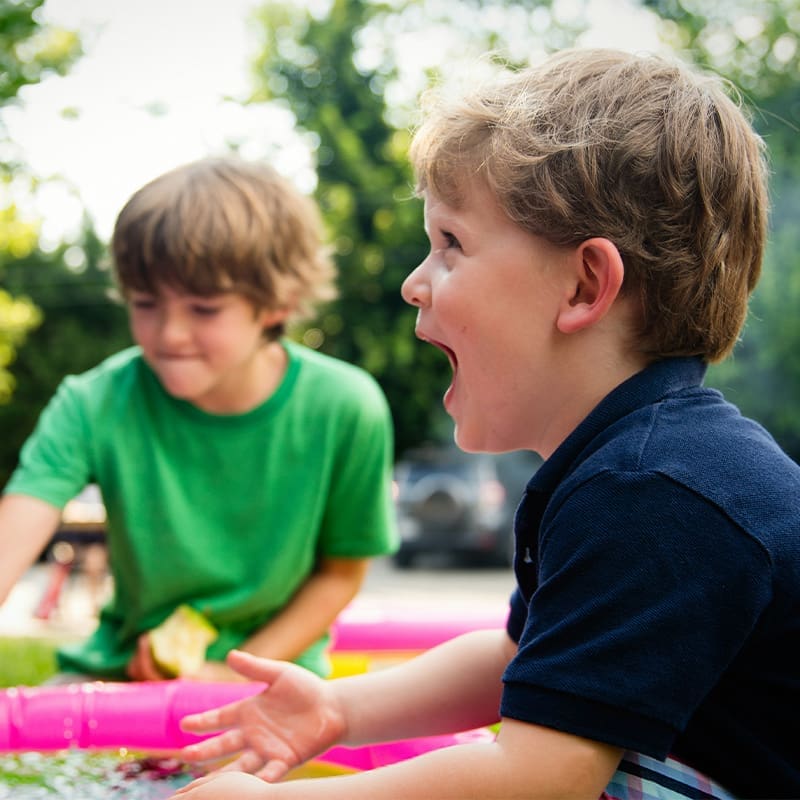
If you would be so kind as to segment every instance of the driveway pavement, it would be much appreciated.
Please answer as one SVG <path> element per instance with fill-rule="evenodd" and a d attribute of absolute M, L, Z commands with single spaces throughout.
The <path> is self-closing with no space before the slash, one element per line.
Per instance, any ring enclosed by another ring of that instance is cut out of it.
<path fill-rule="evenodd" d="M 365 585 L 356 602 L 367 607 L 407 610 L 411 612 L 428 610 L 446 613 L 449 608 L 463 613 L 473 610 L 479 615 L 504 612 L 514 583 L 511 569 L 487 568 L 458 569 L 440 561 L 422 561 L 414 568 L 400 570 L 388 559 L 377 559 L 371 566 Z M 16 586 L 7 601 L 0 609 L 0 635 L 18 636 L 27 635 L 83 637 L 93 630 L 98 609 L 111 587 L 107 576 L 92 576 L 76 570 L 69 572 L 54 564 L 36 564 Z"/>

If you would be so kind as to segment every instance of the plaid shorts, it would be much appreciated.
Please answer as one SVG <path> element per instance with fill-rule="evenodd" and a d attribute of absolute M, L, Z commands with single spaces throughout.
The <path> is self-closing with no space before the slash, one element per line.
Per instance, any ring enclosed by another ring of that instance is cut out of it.
<path fill-rule="evenodd" d="M 617 771 L 601 796 L 601 800 L 683 800 L 687 798 L 694 800 L 736 800 L 736 798 L 717 784 L 692 768 L 671 758 L 661 761 L 638 753 L 626 752 Z"/>

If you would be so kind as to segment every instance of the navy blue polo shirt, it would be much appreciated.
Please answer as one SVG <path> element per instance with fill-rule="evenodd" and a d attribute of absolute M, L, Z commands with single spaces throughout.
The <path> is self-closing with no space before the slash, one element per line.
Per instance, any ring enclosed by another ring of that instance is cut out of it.
<path fill-rule="evenodd" d="M 719 392 L 702 387 L 705 364 L 692 358 L 659 361 L 623 383 L 602 401 L 536 473 L 526 490 L 515 519 L 517 582 L 507 631 L 520 647 L 504 675 L 501 715 L 553 728 L 661 758 L 674 754 L 734 792 L 749 797 L 800 797 L 800 738 L 797 733 L 800 710 L 800 470 L 760 425 L 743 417 Z"/>

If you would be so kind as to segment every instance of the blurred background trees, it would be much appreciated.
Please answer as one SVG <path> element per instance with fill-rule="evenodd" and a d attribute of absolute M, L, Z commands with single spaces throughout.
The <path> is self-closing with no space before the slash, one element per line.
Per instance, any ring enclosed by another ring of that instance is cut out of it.
<path fill-rule="evenodd" d="M 78 240 L 51 244 L 41 241 L 40 222 L 26 201 L 57 179 L 34 175 L 17 154 L 14 144 L 0 126 L 0 288 L 0 485 L 4 484 L 16 462 L 17 451 L 35 423 L 41 409 L 63 376 L 89 367 L 128 340 L 124 311 L 108 299 L 109 277 L 105 244 L 94 233 L 88 219 Z M 37 13 L 45 0 L 0 0 L 0 106 L 18 102 L 19 89 L 45 79 L 49 74 L 64 74 L 82 54 L 77 33 L 39 23 Z"/>
<path fill-rule="evenodd" d="M 461 57 L 493 50 L 512 64 L 575 43 L 590 26 L 597 0 L 520 4 L 499 0 L 329 0 L 328 4 L 264 3 L 251 21 L 259 40 L 248 104 L 279 104 L 291 111 L 316 165 L 315 197 L 320 203 L 340 270 L 340 298 L 295 335 L 309 345 L 362 365 L 377 378 L 388 395 L 396 423 L 397 453 L 425 441 L 449 438 L 451 427 L 442 410 L 441 397 L 451 377 L 445 356 L 413 339 L 415 312 L 400 299 L 401 280 L 427 253 L 420 203 L 415 197 L 406 154 L 419 92 L 441 72 L 453 70 Z M 800 416 L 795 409 L 800 390 L 800 323 L 795 312 L 800 295 L 800 232 L 794 222 L 798 217 L 800 90 L 799 73 L 800 0 L 766 0 L 757 6 L 740 0 L 642 0 L 636 12 L 650 16 L 666 42 L 679 53 L 728 76 L 756 111 L 754 122 L 768 143 L 773 171 L 771 237 L 764 272 L 742 340 L 733 358 L 710 371 L 709 384 L 720 386 L 743 411 L 765 423 L 794 457 L 800 459 Z M 0 396 L 0 485 L 12 470 L 19 445 L 63 374 L 84 370 L 129 341 L 124 312 L 107 298 L 110 285 L 106 248 L 88 218 L 78 238 L 42 249 L 36 235 L 36 220 L 21 220 L 11 200 L 0 203 L 0 278 L 7 294 L 0 293 L 0 371 L 4 352 L 17 352 L 9 366 L 17 385 L 12 398 Z M 21 81 L 37 81 L 50 70 L 66 70 L 80 52 L 75 34 L 42 30 L 34 12 L 45 0 L 0 1 L 0 41 L 3 75 L 0 79 L 0 103 L 13 102 Z M 4 182 L 36 179 L 10 156 L 14 148 L 0 128 L 0 166 Z M 24 317 L 21 331 L 7 321 Z"/>

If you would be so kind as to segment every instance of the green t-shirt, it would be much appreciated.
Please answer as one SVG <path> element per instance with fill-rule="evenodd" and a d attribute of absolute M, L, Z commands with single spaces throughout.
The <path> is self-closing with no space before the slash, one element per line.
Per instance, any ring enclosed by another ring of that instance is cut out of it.
<path fill-rule="evenodd" d="M 307 579 L 321 556 L 361 558 L 391 553 L 397 542 L 391 497 L 392 423 L 386 399 L 375 381 L 361 369 L 285 340 L 289 360 L 283 381 L 266 403 L 242 415 L 213 415 L 166 393 L 135 347 L 118 353 L 88 372 L 64 379 L 20 453 L 20 464 L 4 491 L 34 496 L 61 508 L 90 481 L 99 484 L 108 515 L 107 538 L 115 594 L 101 613 L 99 627 L 86 643 L 60 651 L 60 668 L 121 680 L 138 636 L 161 622 L 182 602 L 204 612 L 221 633 L 208 650 L 208 658 L 220 660 L 281 609 Z M 326 635 L 297 660 L 320 674 L 327 673 Z"/>

